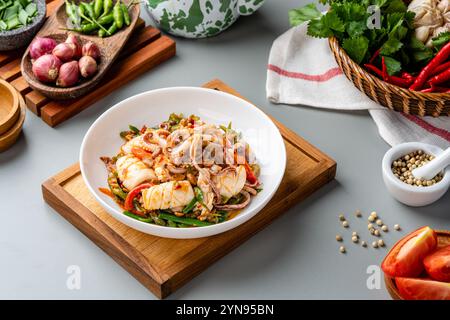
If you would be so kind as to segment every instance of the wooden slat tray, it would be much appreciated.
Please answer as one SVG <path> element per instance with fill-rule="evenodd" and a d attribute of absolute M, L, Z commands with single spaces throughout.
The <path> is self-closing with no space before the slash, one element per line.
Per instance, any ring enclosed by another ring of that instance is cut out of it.
<path fill-rule="evenodd" d="M 175 55 L 176 51 L 176 43 L 168 37 L 161 35 L 159 30 L 150 26 L 146 26 L 143 20 L 139 18 L 133 34 L 115 63 L 95 89 L 86 95 L 74 100 L 64 101 L 53 101 L 45 97 L 37 91 L 32 90 L 21 74 L 20 67 L 21 58 L 25 49 L 12 52 L 0 52 L 0 78 L 10 82 L 24 97 L 28 108 L 50 126 L 54 127 L 82 111 L 100 99 L 108 95 L 119 87 L 137 77 L 150 69 Z M 47 4 L 47 16 L 53 14 L 63 0 L 49 0 Z"/>
<path fill-rule="evenodd" d="M 305 198 L 335 177 L 336 163 L 326 155 L 275 120 L 273 120 L 279 129 L 284 139 L 287 153 L 287 162 L 286 173 L 276 194 L 263 210 L 248 222 L 228 232 L 207 238 L 183 240 L 160 238 L 139 232 L 119 222 L 106 213 L 89 192 L 83 181 L 78 164 L 73 165 L 45 182 L 41 187 L 45 201 L 107 253 L 160 299 L 166 297 L 216 261 L 266 226 L 292 206 Z M 203 86 L 205 87 L 230 93 L 240 97 L 239 94 L 219 80 L 214 80 Z"/>

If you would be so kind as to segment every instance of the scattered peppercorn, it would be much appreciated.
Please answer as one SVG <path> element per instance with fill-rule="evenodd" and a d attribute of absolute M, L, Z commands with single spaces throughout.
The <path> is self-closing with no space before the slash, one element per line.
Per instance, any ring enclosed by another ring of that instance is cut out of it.
<path fill-rule="evenodd" d="M 373 248 L 378 248 L 378 242 L 377 241 L 373 241 L 372 244 Z"/>
<path fill-rule="evenodd" d="M 343 240 L 342 236 L 340 235 L 336 235 L 336 239 L 338 242 L 342 242 Z"/>
<path fill-rule="evenodd" d="M 384 232 L 388 232 L 388 228 L 387 225 L 383 225 L 381 228 L 382 231 Z"/>
<path fill-rule="evenodd" d="M 378 239 L 378 246 L 383 247 L 385 246 L 384 242 L 381 238 L 379 241 Z"/>
<path fill-rule="evenodd" d="M 374 235 L 378 237 L 379 235 L 380 237 L 380 231 L 377 229 L 374 230 Z"/>
<path fill-rule="evenodd" d="M 362 214 L 360 210 L 359 209 L 355 211 L 355 216 L 359 218 L 363 217 L 362 216 Z"/>
<path fill-rule="evenodd" d="M 401 228 L 399 224 L 395 224 L 394 227 L 395 230 L 397 231 L 401 230 Z"/>
<path fill-rule="evenodd" d="M 345 221 L 346 220 L 344 215 L 343 214 L 339 214 L 339 220 L 341 221 Z"/>
<path fill-rule="evenodd" d="M 341 246 L 339 249 L 341 253 L 346 253 L 346 250 L 344 246 Z"/>
<path fill-rule="evenodd" d="M 344 228 L 348 228 L 349 226 L 349 225 L 348 221 L 344 221 L 343 220 L 342 225 Z"/>
<path fill-rule="evenodd" d="M 367 243 L 364 241 L 362 241 L 361 244 L 362 247 L 367 247 Z"/>
<path fill-rule="evenodd" d="M 357 243 L 359 239 L 358 236 L 352 236 L 352 242 Z"/>

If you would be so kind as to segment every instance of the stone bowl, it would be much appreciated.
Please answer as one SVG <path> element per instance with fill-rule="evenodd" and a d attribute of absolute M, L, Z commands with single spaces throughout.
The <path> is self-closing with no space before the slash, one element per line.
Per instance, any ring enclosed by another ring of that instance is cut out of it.
<path fill-rule="evenodd" d="M 46 13 L 46 0 L 36 0 L 37 8 L 38 12 L 31 24 L 25 26 L 18 29 L 7 31 L 0 31 L 0 51 L 14 50 L 22 47 L 26 47 L 32 40 L 45 21 Z"/>

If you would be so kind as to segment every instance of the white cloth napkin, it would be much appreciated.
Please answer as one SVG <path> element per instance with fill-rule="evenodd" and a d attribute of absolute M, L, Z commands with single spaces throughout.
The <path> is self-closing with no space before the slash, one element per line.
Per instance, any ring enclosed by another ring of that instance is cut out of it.
<path fill-rule="evenodd" d="M 338 66 L 329 47 L 327 39 L 318 39 L 310 37 L 306 34 L 306 24 L 288 30 L 288 31 L 275 40 L 270 53 L 266 88 L 268 100 L 278 104 L 306 105 L 321 108 L 348 110 L 368 110 L 376 124 L 382 138 L 391 145 L 412 141 L 417 141 L 437 145 L 444 149 L 450 146 L 450 117 L 421 117 L 390 111 L 374 102 L 362 93 L 347 79 Z"/>

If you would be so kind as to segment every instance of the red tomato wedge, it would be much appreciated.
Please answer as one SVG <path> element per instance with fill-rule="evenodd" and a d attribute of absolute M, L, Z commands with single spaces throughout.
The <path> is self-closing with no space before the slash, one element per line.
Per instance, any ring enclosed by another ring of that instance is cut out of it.
<path fill-rule="evenodd" d="M 423 262 L 425 267 L 425 269 L 428 274 L 432 279 L 445 282 L 450 282 L 450 245 L 440 249 L 429 255 L 425 258 Z"/>
<path fill-rule="evenodd" d="M 392 277 L 415 277 L 420 275 L 423 270 L 423 259 L 437 247 L 437 234 L 429 227 L 422 227 L 405 237 L 395 244 L 383 261 L 381 266 L 385 274 Z"/>
<path fill-rule="evenodd" d="M 407 278 L 396 278 L 395 281 L 399 292 L 401 297 L 406 300 L 450 300 L 450 283 L 441 282 L 427 279 Z"/>

